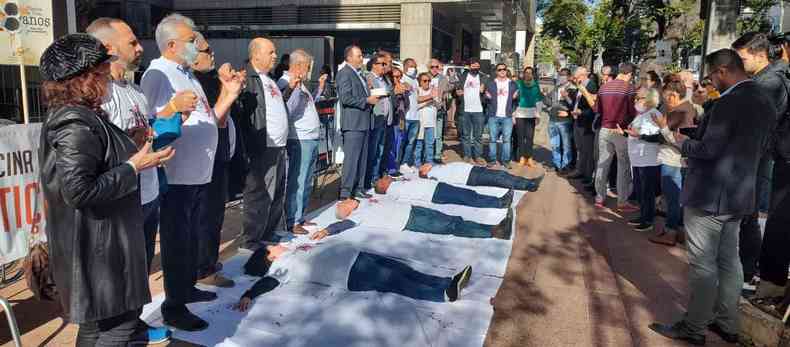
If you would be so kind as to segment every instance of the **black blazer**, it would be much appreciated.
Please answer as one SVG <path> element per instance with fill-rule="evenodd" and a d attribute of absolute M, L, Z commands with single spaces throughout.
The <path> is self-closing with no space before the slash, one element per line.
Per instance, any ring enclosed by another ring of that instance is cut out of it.
<path fill-rule="evenodd" d="M 266 103 L 265 92 L 262 83 L 258 74 L 252 66 L 248 64 L 246 68 L 247 75 L 245 87 L 237 99 L 232 108 L 231 113 L 238 130 L 238 136 L 241 137 L 242 148 L 246 161 L 259 156 L 266 151 L 267 145 L 266 140 L 268 136 L 266 125 Z"/>
<path fill-rule="evenodd" d="M 776 120 L 774 104 L 754 81 L 746 80 L 716 101 L 702 121 L 693 138 L 683 142 L 681 152 L 683 156 L 688 158 L 688 170 L 681 195 L 681 201 L 683 205 L 700 209 L 718 215 L 746 215 L 753 212 L 755 205 L 755 195 L 756 175 L 759 161 L 772 126 Z"/>
<path fill-rule="evenodd" d="M 346 64 L 337 74 L 336 84 L 338 98 L 342 108 L 340 124 L 341 131 L 353 130 L 360 131 L 364 131 L 372 129 L 373 122 L 372 117 L 372 106 L 366 102 L 369 95 L 368 87 L 364 84 L 355 70 L 350 65 Z"/>

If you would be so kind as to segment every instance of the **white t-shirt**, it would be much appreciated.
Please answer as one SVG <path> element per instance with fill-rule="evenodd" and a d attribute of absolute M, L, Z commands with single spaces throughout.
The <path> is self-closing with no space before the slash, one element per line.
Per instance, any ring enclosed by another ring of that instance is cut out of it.
<path fill-rule="evenodd" d="M 132 83 L 128 83 L 125 81 L 111 81 L 108 96 L 101 107 L 108 114 L 110 121 L 121 129 L 127 132 L 137 129 L 147 129 L 149 126 L 147 113 L 149 112 L 149 107 L 146 99 L 139 87 Z M 149 203 L 157 198 L 159 193 L 159 185 L 157 171 L 155 167 L 144 170 L 140 172 L 140 185 L 141 203 L 145 204 Z"/>
<path fill-rule="evenodd" d="M 496 117 L 508 117 L 507 112 L 507 103 L 509 94 L 510 80 L 506 80 L 502 81 L 496 78 L 497 94 L 497 104 Z"/>
<path fill-rule="evenodd" d="M 406 182 L 402 181 L 393 181 L 386 192 L 386 196 L 392 199 L 398 200 L 402 199 L 407 200 L 431 202 L 439 182 L 433 180 L 423 179 L 417 179 Z"/>
<path fill-rule="evenodd" d="M 276 83 L 263 73 L 258 73 L 263 86 L 266 103 L 266 117 L 267 147 L 284 147 L 287 141 L 289 128 L 288 113 L 281 92 Z"/>
<path fill-rule="evenodd" d="M 434 165 L 428 173 L 427 176 L 430 178 L 434 178 L 441 182 L 452 184 L 465 185 L 467 184 L 471 171 L 474 166 L 470 164 L 461 162 L 455 162 L 442 165 Z"/>
<path fill-rule="evenodd" d="M 275 278 L 281 283 L 295 282 L 302 283 L 310 282 L 339 287 L 347 289 L 348 277 L 351 269 L 359 254 L 358 250 L 350 244 L 345 242 L 329 242 L 305 246 L 299 246 L 284 253 L 273 262 L 266 276 Z"/>
<path fill-rule="evenodd" d="M 381 199 L 371 203 L 369 200 L 361 200 L 358 208 L 352 212 L 348 219 L 353 221 L 359 225 L 366 227 L 385 230 L 398 231 L 404 230 L 408 222 L 411 212 L 412 206 L 408 204 L 398 202 L 388 199 Z"/>
<path fill-rule="evenodd" d="M 315 99 L 302 82 L 299 89 L 293 91 L 287 102 L 289 121 L 288 139 L 315 140 L 319 139 L 320 131 L 320 124 L 319 115 L 315 106 Z M 287 86 L 290 80 L 289 71 L 285 71 L 279 82 L 280 86 Z"/>
<path fill-rule="evenodd" d="M 177 154 L 166 164 L 166 172 L 169 184 L 178 185 L 200 185 L 209 183 L 212 177 L 213 165 L 218 139 L 218 133 L 215 114 L 210 106 L 200 83 L 189 69 L 167 59 L 161 57 L 152 61 L 143 76 L 141 83 L 141 88 L 149 104 L 148 117 L 155 117 L 157 112 L 165 108 L 173 96 L 178 92 L 188 90 L 193 91 L 198 97 L 196 108 L 182 125 L 180 137 L 171 144 Z"/>
<path fill-rule="evenodd" d="M 637 167 L 659 166 L 658 160 L 659 144 L 648 142 L 628 136 L 628 152 L 631 166 Z M 660 112 L 655 109 L 651 109 L 639 115 L 631 122 L 630 127 L 637 130 L 640 135 L 655 135 L 660 133 L 660 129 L 652 120 L 652 115 L 660 115 Z"/>
<path fill-rule="evenodd" d="M 436 106 L 432 105 L 424 107 L 418 110 L 420 123 L 423 128 L 431 128 L 436 126 L 437 111 Z M 422 88 L 418 88 L 418 96 L 423 97 L 431 95 L 431 90 L 423 90 Z"/>
<path fill-rule="evenodd" d="M 419 89 L 418 82 L 414 79 L 406 75 L 404 75 L 401 80 L 401 82 L 406 84 L 411 87 L 409 98 L 409 107 L 406 113 L 405 118 L 407 120 L 419 120 L 418 109 L 418 103 L 417 94 Z"/>
<path fill-rule="evenodd" d="M 468 74 L 464 83 L 464 112 L 483 112 L 483 108 L 480 96 L 480 75 L 474 76 L 472 74 Z"/>

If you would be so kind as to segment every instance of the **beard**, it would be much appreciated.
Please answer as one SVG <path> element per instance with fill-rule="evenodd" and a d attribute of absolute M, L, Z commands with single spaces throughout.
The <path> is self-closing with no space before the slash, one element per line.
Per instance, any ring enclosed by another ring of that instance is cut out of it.
<path fill-rule="evenodd" d="M 142 61 L 142 55 L 140 55 L 132 60 L 132 61 L 126 63 L 125 70 L 133 72 L 138 70 Z"/>

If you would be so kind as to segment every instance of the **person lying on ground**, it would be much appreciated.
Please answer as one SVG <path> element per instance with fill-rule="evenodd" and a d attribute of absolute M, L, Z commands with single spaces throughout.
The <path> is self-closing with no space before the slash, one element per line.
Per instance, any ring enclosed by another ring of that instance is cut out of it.
<path fill-rule="evenodd" d="M 376 182 L 374 189 L 377 194 L 386 194 L 390 199 L 397 200 L 406 200 L 431 202 L 437 204 L 452 204 L 461 205 L 478 208 L 509 208 L 512 203 L 514 194 L 512 189 L 507 192 L 504 196 L 498 197 L 480 194 L 473 190 L 456 186 L 430 179 L 404 180 L 396 180 L 390 176 L 386 175 Z"/>
<path fill-rule="evenodd" d="M 512 209 L 508 209 L 507 215 L 502 222 L 496 225 L 488 225 L 465 220 L 458 216 L 451 216 L 435 210 L 390 200 L 382 200 L 368 199 L 361 202 L 353 199 L 348 199 L 340 202 L 336 205 L 336 218 L 340 220 L 311 235 L 311 239 L 320 240 L 327 236 L 334 235 L 357 226 L 363 226 L 377 229 L 401 231 L 406 230 L 422 233 L 450 235 L 469 238 L 487 238 L 510 239 L 512 231 Z"/>
<path fill-rule="evenodd" d="M 281 284 L 289 282 L 308 282 L 334 286 L 341 286 L 350 291 L 373 291 L 398 294 L 412 299 L 436 302 L 453 302 L 459 299 L 461 292 L 468 284 L 473 270 L 469 264 L 451 278 L 432 275 L 420 272 L 401 262 L 387 257 L 362 251 L 347 243 L 306 245 L 290 248 L 283 244 L 271 245 L 261 248 L 254 252 L 244 267 L 246 275 L 264 276 L 242 295 L 234 309 L 244 312 L 249 309 L 254 298 L 273 290 Z"/>
<path fill-rule="evenodd" d="M 433 178 L 441 182 L 472 186 L 489 186 L 509 189 L 524 190 L 532 192 L 537 191 L 544 175 L 530 179 L 513 175 L 505 171 L 490 169 L 462 162 L 447 163 L 449 164 L 439 165 L 424 164 L 419 168 L 419 176 L 423 178 Z"/>

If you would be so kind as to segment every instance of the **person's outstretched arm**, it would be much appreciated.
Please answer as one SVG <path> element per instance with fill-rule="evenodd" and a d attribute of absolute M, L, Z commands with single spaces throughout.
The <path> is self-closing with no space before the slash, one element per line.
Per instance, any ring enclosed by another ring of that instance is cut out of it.
<path fill-rule="evenodd" d="M 335 235 L 350 229 L 358 225 L 354 221 L 346 219 L 338 222 L 336 222 L 317 232 L 309 238 L 313 240 L 320 240 L 328 236 Z"/>
<path fill-rule="evenodd" d="M 264 294 L 273 290 L 281 283 L 278 280 L 272 277 L 266 276 L 254 283 L 252 287 L 243 293 L 238 303 L 233 308 L 239 311 L 245 312 L 249 309 L 253 299 L 260 295 Z"/>

